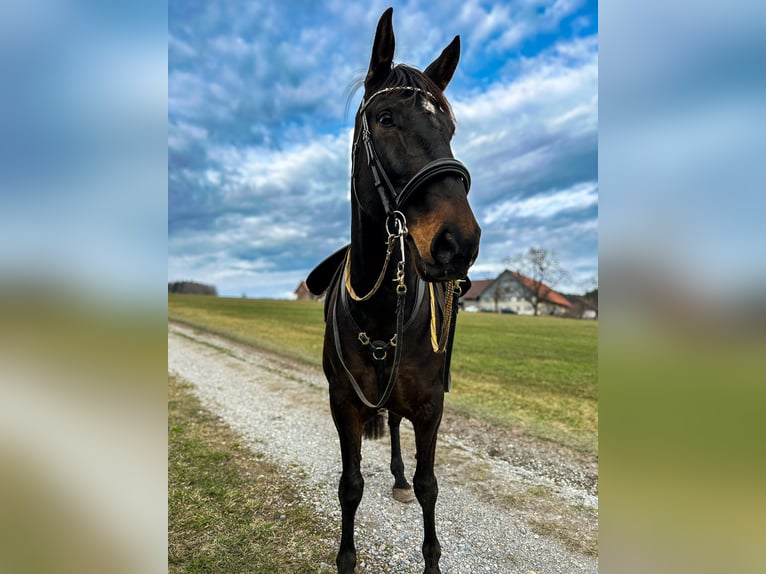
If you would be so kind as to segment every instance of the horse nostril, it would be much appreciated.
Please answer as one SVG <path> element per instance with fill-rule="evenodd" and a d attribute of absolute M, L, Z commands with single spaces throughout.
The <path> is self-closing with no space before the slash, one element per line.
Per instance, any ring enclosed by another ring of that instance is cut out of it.
<path fill-rule="evenodd" d="M 435 261 L 444 265 L 449 264 L 458 251 L 458 245 L 454 234 L 448 230 L 444 230 L 433 240 L 431 252 Z"/>

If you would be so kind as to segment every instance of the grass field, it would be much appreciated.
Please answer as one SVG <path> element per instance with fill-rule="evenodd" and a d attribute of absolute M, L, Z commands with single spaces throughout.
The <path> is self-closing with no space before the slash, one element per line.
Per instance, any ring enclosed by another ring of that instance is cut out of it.
<path fill-rule="evenodd" d="M 539 317 L 487 314 L 460 313 L 458 323 L 452 365 L 453 389 L 447 396 L 447 408 L 571 448 L 595 457 L 598 443 L 597 322 Z M 324 327 L 321 303 L 308 301 L 258 300 L 171 294 L 167 305 L 170 318 L 320 367 Z"/>
<path fill-rule="evenodd" d="M 280 572 L 307 573 L 316 572 L 318 563 L 333 563 L 333 550 L 322 539 L 327 537 L 312 510 L 297 502 L 296 488 L 278 467 L 263 460 L 240 442 L 240 437 L 204 408 L 185 385 L 169 377 L 168 386 L 168 573 L 253 572 Z"/>

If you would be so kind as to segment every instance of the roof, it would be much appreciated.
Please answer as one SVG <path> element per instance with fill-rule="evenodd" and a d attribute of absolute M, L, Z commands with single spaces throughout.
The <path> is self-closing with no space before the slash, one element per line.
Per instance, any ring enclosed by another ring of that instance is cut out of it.
<path fill-rule="evenodd" d="M 493 279 L 487 279 L 483 280 L 472 280 L 472 284 L 470 288 L 462 297 L 464 299 L 478 299 L 479 297 L 484 291 L 487 288 L 496 280 Z"/>
<path fill-rule="evenodd" d="M 486 279 L 482 280 L 473 280 L 471 288 L 461 297 L 466 300 L 476 300 L 498 279 Z M 562 295 L 543 284 L 543 295 L 542 299 L 547 302 L 569 308 L 573 304 Z M 517 272 L 505 270 L 532 292 L 535 288 L 535 281 Z"/>
<path fill-rule="evenodd" d="M 570 301 L 543 283 L 541 292 L 542 296 L 542 299 L 550 303 L 566 307 L 571 307 L 572 305 Z M 537 283 L 532 279 L 513 271 L 509 272 L 526 287 L 530 290 L 534 292 Z"/>

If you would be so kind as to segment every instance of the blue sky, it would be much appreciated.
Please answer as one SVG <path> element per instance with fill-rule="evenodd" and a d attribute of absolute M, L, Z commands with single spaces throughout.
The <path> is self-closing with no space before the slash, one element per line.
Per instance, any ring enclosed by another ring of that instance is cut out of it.
<path fill-rule="evenodd" d="M 445 1 L 436 10 L 432 1 L 395 2 L 201 1 L 169 2 L 168 75 L 168 279 L 195 280 L 216 285 L 221 296 L 288 297 L 316 263 L 349 240 L 350 133 L 361 93 L 357 91 L 345 113 L 349 86 L 366 72 L 377 19 L 388 6 L 394 6 L 395 60 L 424 69 L 458 33 L 461 37 L 461 62 L 446 93 L 458 122 L 452 149 L 472 172 L 471 204 L 482 228 L 480 255 L 470 274 L 472 278 L 491 278 L 504 268 L 503 261 L 537 245 L 554 251 L 571 277 L 558 290 L 580 293 L 592 288 L 598 272 L 598 24 L 596 3 L 576 0 L 524 0 L 516 2 Z"/>

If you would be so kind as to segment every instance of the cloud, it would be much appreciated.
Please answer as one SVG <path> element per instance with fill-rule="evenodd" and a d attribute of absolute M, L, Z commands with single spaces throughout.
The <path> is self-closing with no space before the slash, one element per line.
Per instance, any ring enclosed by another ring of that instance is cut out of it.
<path fill-rule="evenodd" d="M 350 125 L 344 114 L 344 88 L 366 71 L 374 25 L 387 4 L 360 5 L 337 2 L 305 5 L 298 11 L 288 3 L 230 1 L 170 12 L 168 102 L 169 278 L 217 282 L 220 294 L 255 293 L 263 282 L 291 291 L 312 266 L 349 239 Z M 453 151 L 470 168 L 474 182 L 470 198 L 484 231 L 478 269 L 492 267 L 510 252 L 528 244 L 561 247 L 561 262 L 590 259 L 596 267 L 597 186 L 598 48 L 596 36 L 538 39 L 539 32 L 555 32 L 577 18 L 583 30 L 590 15 L 579 12 L 582 2 L 535 2 L 514 2 L 488 7 L 477 1 L 445 2 L 439 13 L 418 2 L 394 11 L 398 60 L 425 67 L 458 32 L 464 37 L 461 64 L 447 93 L 459 122 Z M 525 57 L 513 51 L 533 44 Z"/>
<path fill-rule="evenodd" d="M 462 3 L 456 19 L 462 29 L 467 29 L 468 45 L 475 48 L 466 55 L 471 59 L 478 57 L 483 50 L 494 54 L 503 53 L 516 49 L 526 41 L 544 33 L 550 33 L 561 26 L 562 21 L 578 11 L 582 6 L 583 0 L 543 0 L 536 2 L 521 1 L 504 3 L 493 3 L 488 6 L 478 0 L 470 0 Z"/>
<path fill-rule="evenodd" d="M 501 202 L 493 206 L 492 210 L 485 214 L 483 221 L 490 224 L 495 222 L 513 217 L 522 217 L 551 218 L 564 211 L 579 210 L 598 204 L 597 184 L 592 182 L 582 184 L 578 184 L 567 190 L 558 190 L 545 194 L 540 194 L 519 200 L 513 199 Z"/>
<path fill-rule="evenodd" d="M 536 56 L 517 61 L 517 73 L 512 79 L 499 81 L 484 89 L 453 98 L 453 108 L 459 124 L 453 147 L 456 155 L 471 168 L 473 183 L 470 199 L 483 231 L 479 258 L 473 270 L 474 275 L 492 274 L 503 268 L 503 259 L 534 246 L 552 249 L 557 252 L 563 265 L 573 269 L 576 261 L 591 260 L 590 267 L 575 274 L 580 278 L 597 274 L 598 180 L 598 45 L 595 36 L 556 43 Z"/>
<path fill-rule="evenodd" d="M 232 146 L 214 146 L 207 150 L 207 169 L 188 173 L 183 185 L 195 187 L 197 193 L 182 193 L 185 209 L 177 209 L 170 219 L 170 251 L 178 256 L 169 258 L 169 278 L 201 278 L 216 283 L 220 292 L 226 294 L 226 285 L 239 285 L 250 294 L 267 294 L 255 288 L 265 280 L 264 272 L 279 273 L 283 289 L 289 283 L 291 293 L 298 280 L 327 255 L 348 241 L 349 207 L 350 135 L 346 131 L 336 136 L 324 136 L 286 150 L 277 150 L 261 147 L 239 148 Z"/>
<path fill-rule="evenodd" d="M 168 147 L 174 151 L 182 151 L 186 149 L 191 145 L 197 143 L 202 143 L 207 137 L 207 131 L 205 128 L 181 121 L 180 122 L 170 123 L 168 128 Z"/>

